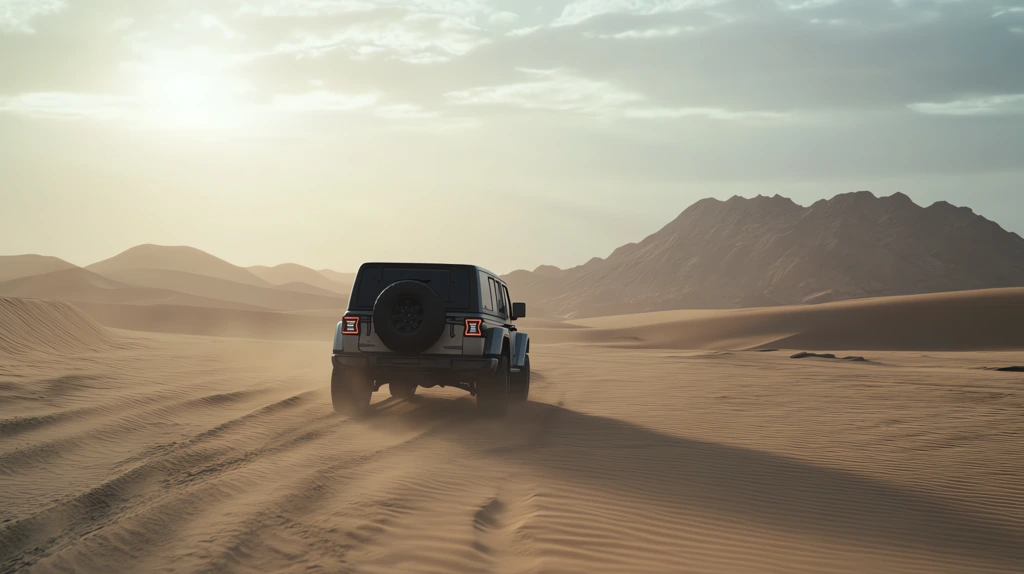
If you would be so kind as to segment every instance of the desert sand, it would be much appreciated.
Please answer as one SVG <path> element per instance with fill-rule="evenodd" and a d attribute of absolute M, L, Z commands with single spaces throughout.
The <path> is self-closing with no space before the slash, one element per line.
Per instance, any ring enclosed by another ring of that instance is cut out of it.
<path fill-rule="evenodd" d="M 501 420 L 480 419 L 472 399 L 457 390 L 423 390 L 410 402 L 377 393 L 371 414 L 360 421 L 332 413 L 327 386 L 329 337 L 311 342 L 147 333 L 106 328 L 69 303 L 0 298 L 0 571 L 340 572 L 1021 572 L 1024 568 L 1024 383 L 1021 374 L 984 370 L 1024 363 L 1024 345 L 1010 335 L 1021 306 L 988 312 L 978 301 L 1024 300 L 1019 292 L 998 291 L 953 296 L 967 299 L 981 314 L 953 313 L 955 327 L 935 335 L 935 325 L 921 325 L 918 340 L 938 348 L 931 352 L 893 350 L 886 332 L 929 314 L 928 297 L 823 306 L 734 312 L 732 327 L 717 311 L 590 319 L 588 324 L 535 324 L 548 343 L 533 346 L 534 382 L 531 401 Z M 768 343 L 805 342 L 816 336 L 828 343 L 876 341 L 855 352 L 869 360 L 791 359 L 789 350 L 763 351 Z M 977 336 L 987 330 L 1000 335 L 1001 351 L 981 351 Z M 844 312 L 873 318 L 848 329 L 831 321 Z M 735 339 L 730 329 L 755 332 Z"/>

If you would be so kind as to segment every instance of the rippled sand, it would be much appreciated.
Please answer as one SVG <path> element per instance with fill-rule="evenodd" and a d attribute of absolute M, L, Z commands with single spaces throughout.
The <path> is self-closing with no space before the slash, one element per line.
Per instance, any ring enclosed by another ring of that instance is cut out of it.
<path fill-rule="evenodd" d="M 0 359 L 0 571 L 152 572 L 745 572 L 1022 572 L 1024 560 L 1024 375 L 982 370 L 1024 362 L 1019 354 L 862 352 L 868 363 L 789 358 L 789 352 L 655 350 L 578 344 L 537 345 L 532 354 L 536 374 L 532 400 L 502 420 L 480 419 L 469 395 L 453 390 L 422 390 L 413 401 L 393 400 L 383 388 L 369 417 L 359 421 L 335 415 L 330 407 L 328 344 L 132 334 L 79 325 L 72 309 L 24 311 L 68 333 L 61 349 L 6 341 Z"/>

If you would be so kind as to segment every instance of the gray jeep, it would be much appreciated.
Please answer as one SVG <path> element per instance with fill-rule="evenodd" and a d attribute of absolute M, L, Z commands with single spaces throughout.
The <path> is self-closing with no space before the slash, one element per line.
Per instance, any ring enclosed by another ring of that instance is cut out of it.
<path fill-rule="evenodd" d="M 338 412 L 357 414 L 368 408 L 372 393 L 387 385 L 392 396 L 408 398 L 414 395 L 417 387 L 452 386 L 476 395 L 479 408 L 488 415 L 503 415 L 510 402 L 522 402 L 528 399 L 530 383 L 529 336 L 515 328 L 512 322 L 526 315 L 525 303 L 512 303 L 505 283 L 490 271 L 473 265 L 402 263 L 365 263 L 360 268 L 354 282 L 347 312 L 336 328 L 332 357 L 333 371 L 331 383 L 333 405 Z"/>

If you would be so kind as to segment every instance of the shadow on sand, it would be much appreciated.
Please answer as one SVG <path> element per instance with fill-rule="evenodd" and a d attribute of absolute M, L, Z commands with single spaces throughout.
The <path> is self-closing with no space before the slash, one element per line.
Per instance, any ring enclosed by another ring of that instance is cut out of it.
<path fill-rule="evenodd" d="M 882 480 L 763 451 L 667 435 L 620 420 L 580 413 L 560 406 L 532 402 L 513 408 L 505 419 L 490 420 L 479 417 L 473 399 L 416 397 L 411 401 L 386 400 L 377 404 L 365 423 L 427 425 L 435 436 L 467 444 L 482 456 L 492 456 L 560 478 L 655 501 L 667 510 L 710 512 L 769 529 L 831 537 L 847 543 L 984 560 L 1024 568 L 1024 536 L 1009 523 L 1013 518 L 982 517 L 943 499 Z"/>

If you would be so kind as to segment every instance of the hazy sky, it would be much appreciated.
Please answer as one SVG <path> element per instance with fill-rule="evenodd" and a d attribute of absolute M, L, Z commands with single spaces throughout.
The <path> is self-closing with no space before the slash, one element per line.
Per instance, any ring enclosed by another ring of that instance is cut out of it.
<path fill-rule="evenodd" d="M 0 0 L 0 253 L 47 253 L 84 265 L 140 243 L 190 244 L 242 265 L 290 262 L 347 270 L 367 259 L 462 260 L 504 271 L 543 264 L 574 265 L 653 232 L 701 197 L 780 193 L 804 204 L 842 192 L 869 189 L 882 196 L 902 190 L 923 205 L 942 199 L 968 207 L 1024 234 L 1024 4 L 1017 0 L 543 0 Z"/>

